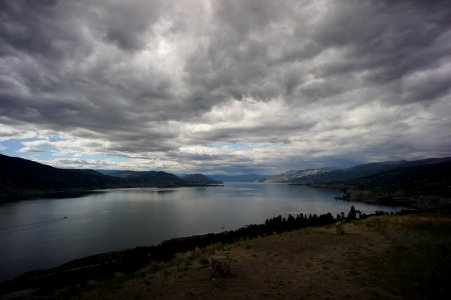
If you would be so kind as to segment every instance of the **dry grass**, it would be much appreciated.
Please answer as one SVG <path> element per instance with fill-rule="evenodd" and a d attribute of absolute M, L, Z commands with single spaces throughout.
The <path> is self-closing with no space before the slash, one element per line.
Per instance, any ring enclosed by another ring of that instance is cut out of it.
<path fill-rule="evenodd" d="M 384 254 L 376 259 L 368 259 L 363 262 L 371 268 L 371 273 L 395 294 L 417 299 L 426 298 L 446 298 L 450 291 L 449 282 L 451 282 L 451 217 L 442 215 L 411 215 L 402 217 L 396 216 L 382 216 L 378 218 L 372 218 L 365 223 L 369 228 L 386 236 L 392 243 L 391 247 L 387 248 Z"/>

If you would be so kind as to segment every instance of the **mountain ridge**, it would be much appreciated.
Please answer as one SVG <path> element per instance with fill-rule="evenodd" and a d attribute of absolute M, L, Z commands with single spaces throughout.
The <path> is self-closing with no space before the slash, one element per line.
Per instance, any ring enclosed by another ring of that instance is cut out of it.
<path fill-rule="evenodd" d="M 447 211 L 451 211 L 451 157 L 431 158 L 413 161 L 403 160 L 363 164 L 344 169 L 335 170 L 286 179 L 286 174 L 302 174 L 302 170 L 297 172 L 293 171 L 286 172 L 270 178 L 264 182 L 276 182 L 284 179 L 283 183 L 316 187 L 338 189 L 343 191 L 343 196 L 338 199 L 376 203 L 390 205 L 414 207 L 421 209 L 430 209 L 439 208 Z"/>
<path fill-rule="evenodd" d="M 288 171 L 268 178 L 261 182 L 274 183 L 310 184 L 314 183 L 331 182 L 348 180 L 375 174 L 381 172 L 393 170 L 398 168 L 414 166 L 421 166 L 449 161 L 451 161 L 451 157 L 447 157 L 443 158 L 433 158 L 411 161 L 404 160 L 396 161 L 392 161 L 376 162 L 361 164 L 347 168 L 340 169 L 326 168 L 313 169 L 295 170 Z M 323 170 L 316 173 L 317 174 L 308 174 L 308 171 L 313 171 L 316 170 Z"/>
<path fill-rule="evenodd" d="M 272 175 L 254 174 L 244 174 L 236 175 L 216 174 L 208 174 L 208 176 L 214 180 L 218 181 L 227 182 L 255 182 L 259 180 L 260 179 L 266 178 L 271 176 Z"/>
<path fill-rule="evenodd" d="M 194 184 L 211 185 L 219 185 L 223 184 L 223 182 L 214 180 L 211 178 L 205 175 L 201 174 L 185 174 L 187 175 L 182 175 L 179 177 L 187 182 Z"/>
<path fill-rule="evenodd" d="M 51 196 L 60 196 L 91 192 L 98 189 L 115 188 L 146 187 L 175 187 L 184 186 L 203 185 L 205 184 L 186 181 L 171 173 L 160 171 L 113 171 L 108 175 L 98 171 L 89 169 L 63 169 L 54 167 L 33 161 L 21 158 L 8 156 L 0 154 L 0 191 L 0 200 L 9 200 Z"/>
<path fill-rule="evenodd" d="M 327 168 L 323 168 L 296 170 L 290 170 L 277 175 L 274 175 L 268 178 L 264 178 L 260 180 L 257 180 L 257 182 L 270 183 L 293 183 L 292 181 L 296 179 L 305 177 L 310 176 L 314 176 L 334 170 L 334 168 L 328 167 Z"/>

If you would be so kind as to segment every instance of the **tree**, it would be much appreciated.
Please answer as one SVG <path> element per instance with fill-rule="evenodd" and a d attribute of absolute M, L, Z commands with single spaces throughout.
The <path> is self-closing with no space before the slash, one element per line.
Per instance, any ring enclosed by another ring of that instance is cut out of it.
<path fill-rule="evenodd" d="M 352 205 L 349 212 L 347 217 L 349 221 L 350 220 L 355 220 L 356 218 L 356 211 L 354 206 Z"/>

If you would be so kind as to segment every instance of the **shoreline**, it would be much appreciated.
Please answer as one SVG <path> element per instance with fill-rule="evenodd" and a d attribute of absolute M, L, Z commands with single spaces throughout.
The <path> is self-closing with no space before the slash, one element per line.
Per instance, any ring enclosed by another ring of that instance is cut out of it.
<path fill-rule="evenodd" d="M 119 271 L 127 273 L 133 272 L 137 269 L 150 261 L 164 262 L 172 259 L 179 253 L 185 252 L 219 243 L 224 244 L 230 244 L 243 239 L 251 239 L 261 236 L 271 235 L 303 228 L 315 227 L 333 224 L 338 221 L 331 213 L 319 215 L 314 215 L 299 214 L 295 216 L 290 215 L 285 218 L 280 215 L 267 220 L 260 224 L 251 224 L 235 230 L 173 238 L 153 246 L 145 246 L 103 253 L 76 259 L 53 268 L 29 271 L 13 279 L 0 282 L 0 295 L 5 294 L 18 289 L 55 286 L 69 282 L 78 282 L 90 277 L 105 277 Z"/>
<path fill-rule="evenodd" d="M 222 184 L 187 184 L 185 185 L 149 185 L 141 186 L 137 185 L 117 186 L 107 186 L 87 188 L 69 188 L 65 189 L 45 190 L 30 190 L 18 189 L 17 191 L 7 192 L 0 194 L 0 203 L 4 203 L 25 200 L 34 200 L 44 198 L 69 198 L 82 196 L 97 193 L 103 193 L 107 190 L 121 189 L 134 188 L 171 188 L 194 187 L 225 186 Z"/>
<path fill-rule="evenodd" d="M 412 191 L 400 190 L 396 191 L 388 190 L 381 190 L 377 188 L 361 188 L 354 186 L 342 184 L 288 184 L 307 187 L 337 190 L 341 191 L 343 195 L 335 198 L 337 201 L 358 202 L 383 205 L 411 209 L 416 209 L 420 211 L 441 211 L 445 213 L 451 213 L 451 196 L 433 192 L 435 191 Z"/>

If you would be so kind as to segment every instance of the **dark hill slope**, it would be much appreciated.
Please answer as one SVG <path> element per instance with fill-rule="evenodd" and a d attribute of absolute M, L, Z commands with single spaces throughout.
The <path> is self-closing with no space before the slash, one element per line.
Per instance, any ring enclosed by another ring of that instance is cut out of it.
<path fill-rule="evenodd" d="M 162 171 L 146 171 L 142 172 L 136 172 L 140 174 L 133 176 L 127 177 L 127 181 L 128 181 L 132 184 L 140 186 L 183 186 L 188 184 L 185 181 L 173 174 Z"/>
<path fill-rule="evenodd" d="M 22 198 L 29 198 L 54 195 L 63 196 L 67 194 L 86 192 L 90 190 L 108 188 L 135 187 L 162 187 L 189 186 L 190 184 L 173 174 L 161 171 L 148 171 L 144 172 L 126 171 L 118 171 L 110 172 L 108 176 L 94 170 L 84 169 L 61 169 L 20 158 L 6 156 L 0 154 L 0 200 L 8 200 Z"/>
<path fill-rule="evenodd" d="M 347 169 L 334 170 L 327 172 L 314 175 L 306 176 L 296 179 L 294 179 L 290 182 L 295 183 L 324 182 L 353 179 L 361 177 L 396 168 L 402 165 L 406 161 L 392 161 L 388 162 L 381 162 L 358 165 Z"/>
<path fill-rule="evenodd" d="M 271 175 L 251 174 L 234 175 L 216 174 L 207 175 L 214 180 L 218 181 L 227 182 L 251 182 L 262 181 L 266 178 L 271 177 Z"/>
<path fill-rule="evenodd" d="M 420 167 L 451 161 L 451 158 L 431 158 L 427 159 L 414 161 L 407 161 L 403 160 L 399 161 L 394 161 L 378 162 L 358 165 L 350 168 L 334 170 L 324 170 L 320 172 L 314 172 L 313 174 L 309 174 L 308 170 L 291 171 L 267 178 L 264 182 L 288 183 L 297 184 L 314 184 L 330 182 L 340 182 L 359 178 L 402 168 L 419 166 Z M 298 176 L 294 176 L 297 174 L 301 174 Z"/>
<path fill-rule="evenodd" d="M 33 188 L 42 190 L 49 189 L 74 188 L 95 188 L 112 186 L 122 183 L 120 179 L 102 174 L 92 170 L 77 170 L 61 169 L 20 158 L 4 156 L 0 154 L 0 186 L 6 187 L 29 188 Z"/>
<path fill-rule="evenodd" d="M 358 178 L 339 181 L 314 184 L 317 186 L 341 188 L 345 191 L 345 199 L 360 201 L 367 201 L 398 205 L 412 206 L 423 209 L 439 208 L 443 210 L 451 210 L 451 158 L 445 158 L 443 159 L 433 159 L 415 162 L 409 162 L 398 168 Z"/>
<path fill-rule="evenodd" d="M 407 188 L 413 191 L 447 192 L 451 192 L 451 160 L 442 160 L 425 164 L 413 165 L 383 172 L 350 180 L 344 181 L 345 183 L 354 185 L 361 188 L 379 188 L 394 189 Z"/>
<path fill-rule="evenodd" d="M 108 172 L 109 175 L 121 178 L 128 184 L 132 186 L 182 186 L 187 185 L 187 182 L 178 177 L 174 174 L 162 171 L 133 171 L 127 170 L 121 171 L 112 171 Z"/>
<path fill-rule="evenodd" d="M 195 184 L 208 185 L 222 184 L 222 182 L 220 181 L 216 181 L 207 176 L 206 176 L 202 174 L 187 174 L 189 175 L 185 175 L 181 176 L 182 179 L 191 184 Z"/>

